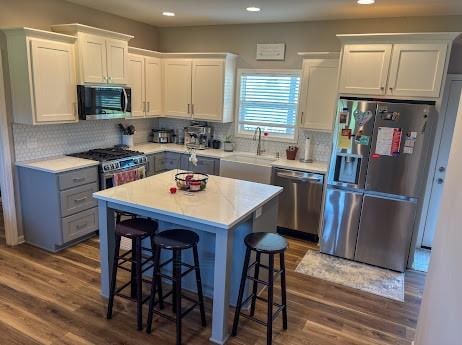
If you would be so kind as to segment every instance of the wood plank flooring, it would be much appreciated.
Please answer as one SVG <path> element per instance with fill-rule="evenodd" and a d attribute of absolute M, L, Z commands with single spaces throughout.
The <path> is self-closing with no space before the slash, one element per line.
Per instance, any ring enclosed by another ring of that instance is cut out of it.
<path fill-rule="evenodd" d="M 98 240 L 94 238 L 58 254 L 51 254 L 26 244 L 12 248 L 4 245 L 4 240 L 0 238 L 0 344 L 75 344 L 79 345 L 100 344 L 174 344 L 175 331 L 174 324 L 159 318 L 155 318 L 152 336 L 135 330 L 135 307 L 131 302 L 116 301 L 113 320 L 105 320 L 106 302 L 99 294 Z M 413 338 L 424 285 L 425 274 L 407 271 L 405 281 L 405 303 L 396 302 L 357 290 L 330 283 L 294 272 L 295 267 L 312 244 L 291 238 L 290 246 L 286 256 L 288 293 L 289 331 L 283 332 L 280 318 L 274 322 L 274 345 L 304 344 L 309 345 L 366 345 L 411 344 Z M 207 313 L 209 328 L 200 328 L 199 314 L 195 311 L 184 319 L 183 344 L 209 344 L 211 303 L 207 300 Z M 266 345 L 265 328 L 242 318 L 237 337 L 229 339 L 229 345 Z M 256 316 L 265 317 L 264 307 L 258 307 Z M 233 312 L 230 308 L 230 321 Z"/>

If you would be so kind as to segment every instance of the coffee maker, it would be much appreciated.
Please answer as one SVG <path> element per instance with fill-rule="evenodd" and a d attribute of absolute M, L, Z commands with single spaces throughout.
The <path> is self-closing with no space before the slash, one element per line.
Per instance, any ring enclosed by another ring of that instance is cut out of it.
<path fill-rule="evenodd" d="M 208 144 L 212 137 L 212 128 L 206 125 L 200 124 L 192 124 L 192 125 L 184 127 L 185 147 L 192 148 L 202 150 L 207 148 Z"/>

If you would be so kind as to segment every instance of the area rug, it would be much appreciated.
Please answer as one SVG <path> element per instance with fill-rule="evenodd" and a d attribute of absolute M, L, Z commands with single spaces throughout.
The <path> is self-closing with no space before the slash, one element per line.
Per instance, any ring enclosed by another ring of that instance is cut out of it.
<path fill-rule="evenodd" d="M 404 274 L 351 261 L 320 253 L 313 250 L 308 250 L 301 262 L 297 265 L 296 272 L 300 273 L 367 292 L 398 301 L 404 302 Z"/>

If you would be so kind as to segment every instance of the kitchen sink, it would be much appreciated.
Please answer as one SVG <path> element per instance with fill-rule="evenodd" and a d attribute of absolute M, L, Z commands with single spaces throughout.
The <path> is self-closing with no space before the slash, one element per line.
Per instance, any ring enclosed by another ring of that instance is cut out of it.
<path fill-rule="evenodd" d="M 238 179 L 261 183 L 271 184 L 271 180 L 272 168 L 271 163 L 277 160 L 276 158 L 268 156 L 260 156 L 249 154 L 234 154 L 221 159 L 220 166 L 220 176 L 228 177 Z"/>

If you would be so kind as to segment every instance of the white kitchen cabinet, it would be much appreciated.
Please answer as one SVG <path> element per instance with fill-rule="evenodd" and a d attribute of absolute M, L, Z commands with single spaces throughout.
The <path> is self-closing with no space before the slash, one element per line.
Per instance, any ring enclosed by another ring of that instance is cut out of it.
<path fill-rule="evenodd" d="M 328 131 L 332 130 L 335 111 L 335 107 L 337 95 L 337 88 L 338 68 L 339 62 L 338 58 L 334 59 L 316 59 L 308 58 L 303 60 L 303 65 L 301 85 L 301 92 L 299 104 L 299 127 L 316 130 Z"/>
<path fill-rule="evenodd" d="M 128 42 L 133 36 L 123 34 L 79 24 L 66 24 L 62 25 L 52 25 L 53 31 L 77 36 L 78 63 L 77 63 L 79 79 L 79 83 L 104 84 L 110 84 L 123 85 L 128 83 Z"/>
<path fill-rule="evenodd" d="M 341 70 L 339 76 L 339 94 L 383 96 L 385 98 L 412 99 L 435 99 L 439 97 L 442 83 L 447 67 L 452 41 L 457 37 L 458 33 L 443 33 L 380 34 L 352 35 L 337 35 L 343 43 L 341 65 Z"/>
<path fill-rule="evenodd" d="M 232 122 L 233 117 L 234 85 L 236 62 L 236 56 L 228 53 L 198 53 L 193 55 L 188 54 L 164 54 L 168 56 L 175 55 L 175 58 L 170 57 L 163 59 L 163 82 L 164 116 L 169 117 L 176 117 L 219 122 Z M 184 55 L 189 58 L 179 58 Z"/>
<path fill-rule="evenodd" d="M 66 35 L 57 34 L 29 28 L 6 29 L 7 45 L 12 101 L 13 119 L 15 123 L 32 124 L 42 124 L 75 122 L 78 120 L 76 102 L 76 83 L 74 45 L 75 37 Z"/>
<path fill-rule="evenodd" d="M 426 43 L 424 44 L 394 44 L 391 61 L 387 93 L 391 95 L 402 96 L 416 96 L 439 97 L 445 65 L 447 50 L 447 43 Z"/>
<path fill-rule="evenodd" d="M 163 60 L 163 103 L 164 107 L 163 111 L 165 116 L 170 117 L 191 118 L 192 114 L 191 109 L 191 93 L 192 87 L 191 83 L 192 63 L 192 59 L 181 59 L 177 58 L 171 59 L 168 58 Z"/>
<path fill-rule="evenodd" d="M 371 95 L 384 95 L 388 76 L 388 72 L 392 48 L 392 44 L 345 44 L 343 50 L 342 67 L 339 82 L 339 93 Z"/>
<path fill-rule="evenodd" d="M 160 58 L 137 54 L 129 54 L 128 63 L 128 84 L 131 88 L 132 117 L 160 116 L 162 112 L 161 93 L 161 62 Z M 134 48 L 130 48 L 130 51 L 142 52 L 145 50 Z"/>

